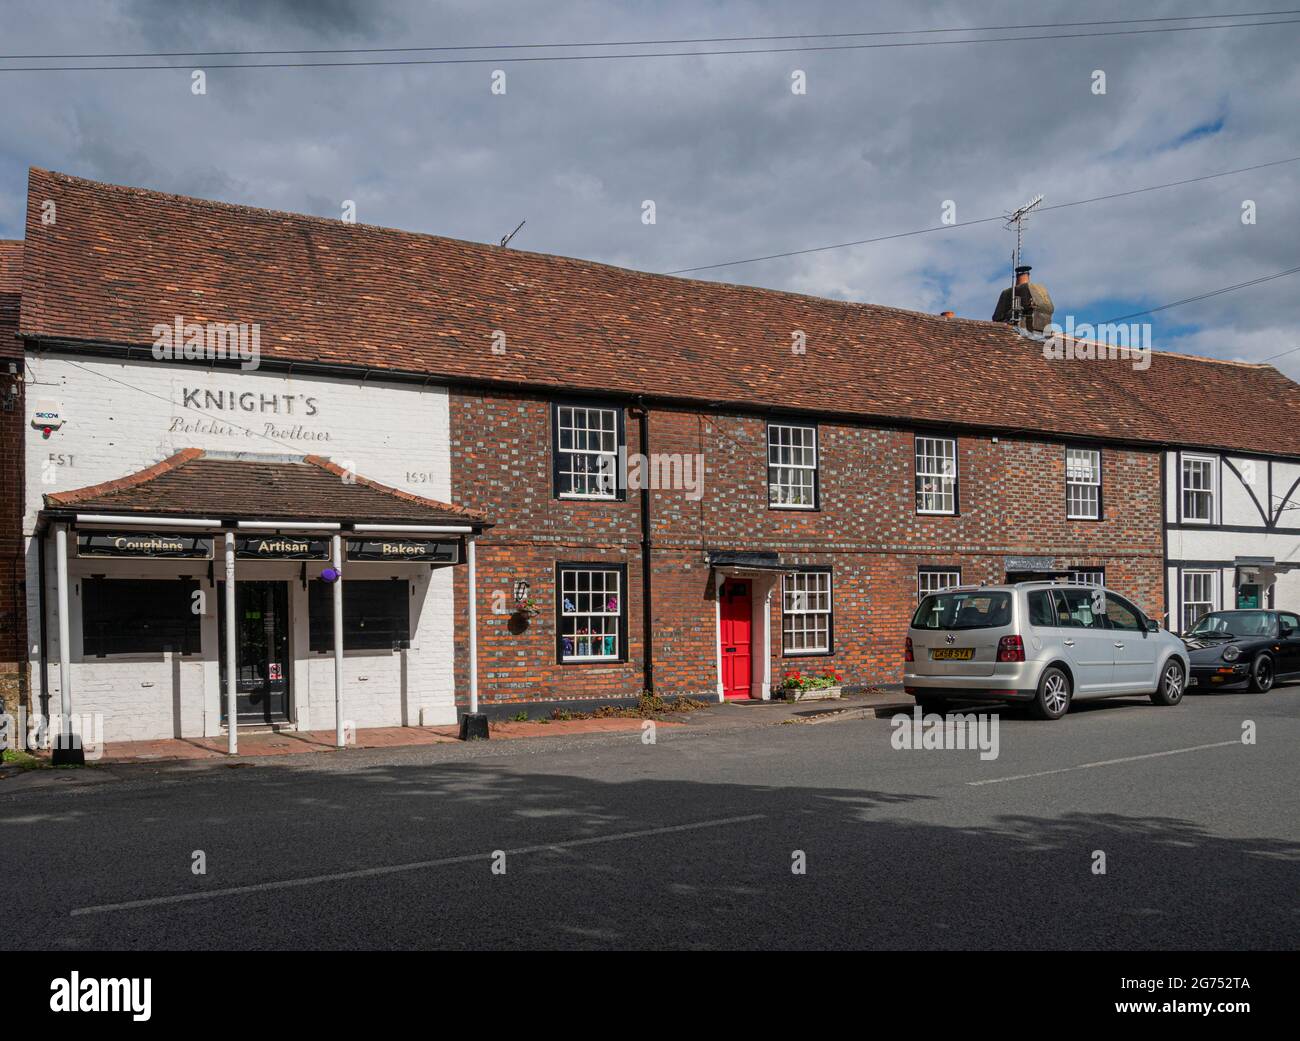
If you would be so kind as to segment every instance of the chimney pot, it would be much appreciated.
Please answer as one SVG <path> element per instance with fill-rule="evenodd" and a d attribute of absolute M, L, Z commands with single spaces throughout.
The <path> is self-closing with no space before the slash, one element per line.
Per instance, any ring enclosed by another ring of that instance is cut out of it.
<path fill-rule="evenodd" d="M 950 310 L 946 310 L 941 313 L 941 317 L 947 318 L 951 318 L 955 317 L 955 312 Z"/>

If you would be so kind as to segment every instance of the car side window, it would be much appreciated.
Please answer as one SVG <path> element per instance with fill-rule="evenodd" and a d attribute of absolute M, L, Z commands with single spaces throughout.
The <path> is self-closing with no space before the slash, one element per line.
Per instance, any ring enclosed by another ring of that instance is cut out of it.
<path fill-rule="evenodd" d="M 1050 590 L 1040 590 L 1032 592 L 1028 595 L 1029 619 L 1031 625 L 1039 627 L 1054 627 L 1060 624 Z"/>
<path fill-rule="evenodd" d="M 1143 619 L 1133 606 L 1109 594 L 1106 598 L 1106 617 L 1110 628 L 1127 631 L 1140 631 L 1144 628 Z"/>
<path fill-rule="evenodd" d="M 1105 629 L 1104 614 L 1099 611 L 1094 611 L 1094 606 L 1100 607 L 1100 602 L 1094 599 L 1099 590 L 1083 589 L 1067 589 L 1056 590 L 1056 595 L 1062 606 L 1059 625 L 1076 628 Z"/>
<path fill-rule="evenodd" d="M 1290 626 L 1292 630 L 1291 639 L 1300 639 L 1300 616 L 1289 613 L 1283 612 L 1279 614 L 1279 620 L 1282 625 Z"/>

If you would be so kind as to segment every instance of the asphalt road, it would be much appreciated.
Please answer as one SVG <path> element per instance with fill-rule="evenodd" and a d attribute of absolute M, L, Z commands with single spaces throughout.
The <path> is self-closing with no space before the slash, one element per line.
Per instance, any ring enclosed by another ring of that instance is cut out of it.
<path fill-rule="evenodd" d="M 0 852 L 10 929 L 26 945 L 47 949 L 480 948 L 865 948 L 1294 949 L 1300 941 L 1300 685 L 1263 694 L 1193 694 L 1174 710 L 1135 700 L 1086 705 L 1055 724 L 999 715 L 999 758 L 983 762 L 973 750 L 895 750 L 888 719 L 856 719 L 815 725 L 660 728 L 655 745 L 628 734 L 312 756 L 309 761 L 155 776 L 138 773 L 95 785 L 17 792 L 0 787 Z M 1255 723 L 1256 744 L 1240 742 L 1246 720 Z M 206 875 L 192 873 L 195 850 L 206 858 Z M 794 874 L 795 851 L 803 851 L 807 873 Z M 1095 873 L 1096 850 L 1105 854 L 1105 874 Z"/>

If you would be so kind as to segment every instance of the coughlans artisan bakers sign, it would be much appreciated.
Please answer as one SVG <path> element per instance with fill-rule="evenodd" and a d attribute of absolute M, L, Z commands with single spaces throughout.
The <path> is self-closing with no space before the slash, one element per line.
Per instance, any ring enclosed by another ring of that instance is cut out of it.
<path fill-rule="evenodd" d="M 459 542 L 455 540 L 425 540 L 403 539 L 373 540 L 357 539 L 348 541 L 347 557 L 354 561 L 403 561 L 453 564 L 459 561 Z"/>
<path fill-rule="evenodd" d="M 278 535 L 271 536 L 239 536 L 236 541 L 236 557 L 246 559 L 329 559 L 329 543 L 324 540 Z"/>
<path fill-rule="evenodd" d="M 151 533 L 91 532 L 81 531 L 77 535 L 77 548 L 79 557 L 148 557 L 209 559 L 212 554 L 212 538 L 207 536 L 160 534 Z"/>

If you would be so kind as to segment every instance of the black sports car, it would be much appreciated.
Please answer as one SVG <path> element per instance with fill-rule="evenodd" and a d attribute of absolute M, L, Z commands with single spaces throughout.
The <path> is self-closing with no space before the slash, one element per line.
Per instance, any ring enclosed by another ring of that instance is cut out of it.
<path fill-rule="evenodd" d="M 1201 687 L 1247 683 L 1251 692 L 1265 692 L 1272 688 L 1275 682 L 1290 678 L 1300 678 L 1300 616 L 1293 612 L 1266 610 L 1229 610 L 1212 612 L 1201 617 L 1190 630 L 1182 634 L 1190 658 L 1192 682 Z"/>

